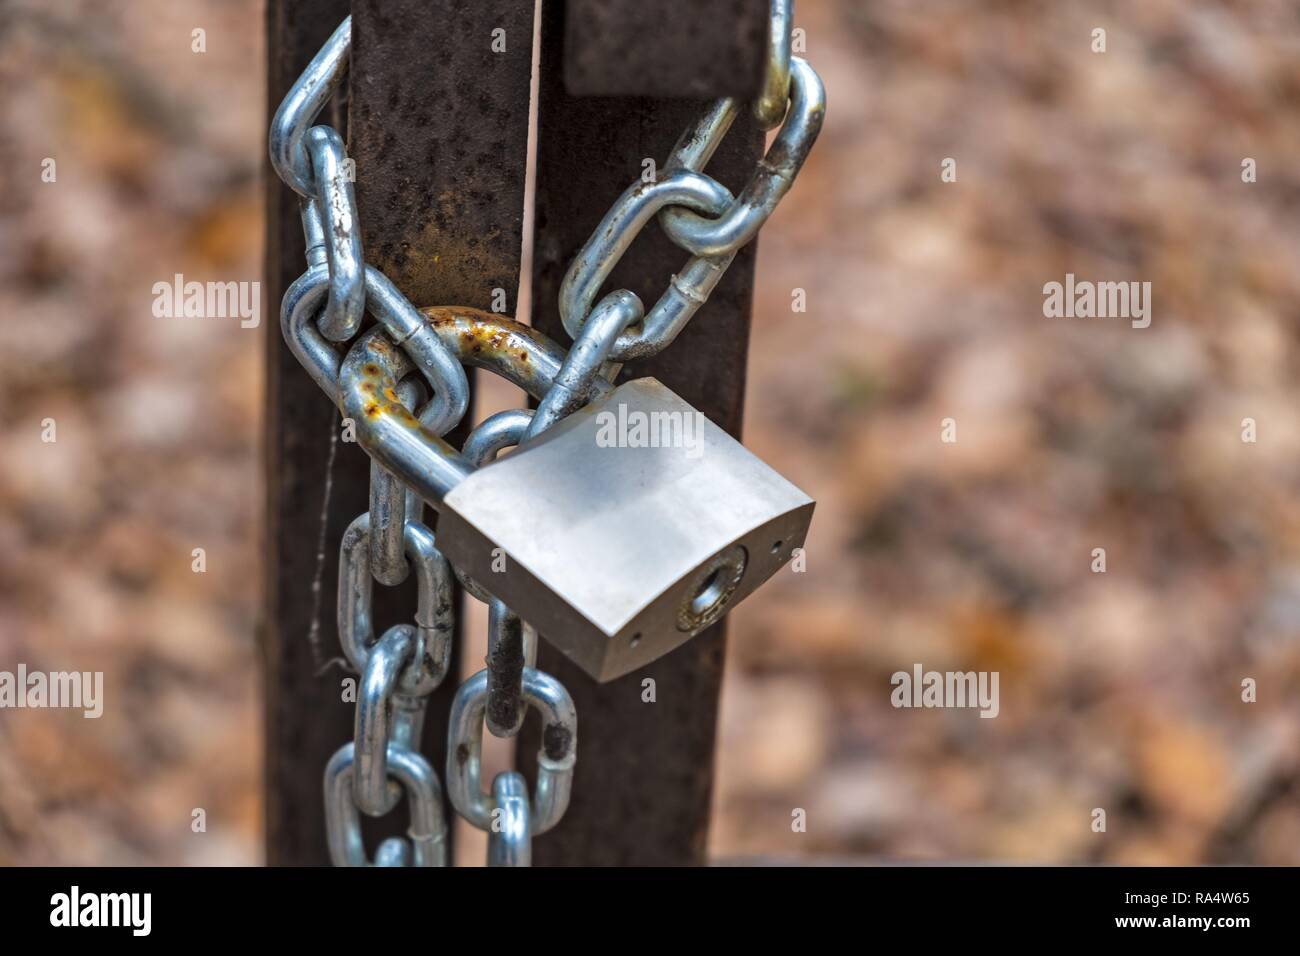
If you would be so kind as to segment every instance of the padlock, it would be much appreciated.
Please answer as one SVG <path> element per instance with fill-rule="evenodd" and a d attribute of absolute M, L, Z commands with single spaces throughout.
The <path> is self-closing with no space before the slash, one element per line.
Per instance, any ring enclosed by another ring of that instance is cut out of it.
<path fill-rule="evenodd" d="M 706 628 L 780 569 L 804 542 L 815 502 L 654 378 L 630 381 L 519 447 L 519 451 L 476 472 L 446 494 L 438 527 L 438 542 L 449 559 L 499 597 L 597 680 L 611 680 L 649 663 Z"/>
<path fill-rule="evenodd" d="M 340 405 L 358 424 L 357 436 L 365 450 L 438 510 L 437 547 L 454 566 L 502 601 L 598 681 L 608 681 L 648 664 L 714 623 L 785 564 L 804 543 L 815 502 L 657 380 L 645 377 L 610 389 L 588 405 L 523 444 L 513 454 L 476 470 L 452 447 L 426 429 L 397 399 L 396 384 L 412 367 L 405 354 L 377 330 L 364 335 L 349 352 L 339 376 Z"/>

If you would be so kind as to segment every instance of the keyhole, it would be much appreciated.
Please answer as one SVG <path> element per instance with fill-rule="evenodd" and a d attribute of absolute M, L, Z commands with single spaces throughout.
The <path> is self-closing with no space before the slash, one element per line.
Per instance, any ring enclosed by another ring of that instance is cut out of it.
<path fill-rule="evenodd" d="M 715 570 L 702 584 L 697 591 L 691 605 L 691 612 L 703 617 L 710 609 L 723 595 L 727 580 L 721 568 Z"/>
<path fill-rule="evenodd" d="M 678 612 L 677 626 L 680 631 L 695 632 L 715 622 L 724 612 L 743 577 L 747 560 L 747 554 L 742 546 L 737 545 L 717 555 L 698 571 L 694 582 L 683 588 L 681 603 Z"/>

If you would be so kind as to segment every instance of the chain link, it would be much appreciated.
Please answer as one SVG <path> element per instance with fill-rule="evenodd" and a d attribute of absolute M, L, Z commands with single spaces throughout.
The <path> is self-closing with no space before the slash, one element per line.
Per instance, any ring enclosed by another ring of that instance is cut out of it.
<path fill-rule="evenodd" d="M 316 321 L 324 338 L 337 342 L 347 341 L 356 334 L 364 317 L 366 294 L 363 256 L 354 187 L 346 160 L 344 144 L 336 131 L 326 126 L 314 126 L 305 134 L 306 145 L 317 187 L 317 195 L 308 201 L 324 219 L 331 227 L 324 231 L 326 261 L 329 273 L 329 291 L 326 306 Z"/>
<path fill-rule="evenodd" d="M 698 256 L 717 256 L 733 254 L 753 239 L 791 187 L 821 130 L 826 108 L 825 89 L 817 73 L 802 58 L 792 57 L 790 61 L 790 94 L 789 109 L 779 132 L 749 181 L 729 207 L 715 218 L 705 218 L 688 209 L 666 209 L 660 216 L 660 223 L 669 237 L 680 246 Z M 701 169 L 708 161 L 705 155 L 675 157 L 668 163 L 671 170 L 677 161 L 686 169 Z"/>
<path fill-rule="evenodd" d="M 531 834 L 540 835 L 558 823 L 567 808 L 576 758 L 577 728 L 576 712 L 571 697 L 561 683 L 549 675 L 530 667 L 523 667 L 521 683 L 523 700 L 540 714 L 543 722 L 542 747 L 537 754 L 538 776 L 531 806 Z M 482 738 L 489 691 L 489 673 L 485 668 L 460 686 L 452 705 L 449 727 L 446 775 L 449 798 L 458 813 L 476 827 L 491 832 L 494 828 L 494 810 L 498 809 L 493 794 L 483 792 L 481 784 L 481 760 Z"/>
<path fill-rule="evenodd" d="M 780 125 L 785 116 L 789 96 L 794 0 L 772 0 L 765 64 L 765 73 L 763 90 L 753 104 L 753 112 L 756 120 L 763 130 L 770 130 Z"/>
<path fill-rule="evenodd" d="M 443 809 L 442 788 L 436 773 L 426 759 L 418 753 L 394 743 L 388 746 L 386 756 L 387 771 L 401 783 L 408 799 L 410 822 L 407 834 L 408 843 L 400 838 L 391 838 L 380 845 L 374 864 L 380 866 L 447 866 L 446 834 L 447 824 Z M 327 836 L 331 860 L 336 866 L 366 866 L 368 862 L 361 831 L 360 813 L 353 797 L 354 744 L 348 742 L 338 750 L 327 764 L 324 776 Z"/>
<path fill-rule="evenodd" d="M 730 192 L 709 177 L 684 169 L 673 171 L 653 183 L 638 182 L 628 188 L 606 214 L 567 270 L 560 289 L 560 313 L 566 332 L 576 340 L 589 316 L 601 286 L 640 232 L 660 211 L 671 206 L 685 207 L 714 215 L 722 214 L 734 200 Z M 668 345 L 707 299 L 731 261 L 730 255 L 724 261 L 694 256 L 676 276 L 642 322 L 642 329 L 626 332 L 615 346 L 614 357 L 621 362 L 650 357 Z M 644 306 L 635 294 L 630 292 L 638 313 L 644 313 Z"/>
<path fill-rule="evenodd" d="M 274 171 L 299 195 L 308 266 L 281 300 L 280 330 L 292 354 L 356 429 L 358 441 L 371 458 L 370 508 L 348 525 L 340 546 L 337 616 L 340 645 L 359 678 L 353 740 L 336 751 L 324 773 L 328 845 L 335 865 L 369 866 L 360 817 L 391 813 L 406 794 L 410 822 L 406 837 L 382 841 L 372 861 L 377 866 L 446 866 L 448 829 L 439 775 L 419 752 L 426 702 L 448 673 L 454 626 L 452 576 L 490 609 L 487 666 L 459 687 L 450 713 L 445 774 L 449 801 L 458 814 L 489 834 L 488 865 L 529 866 L 532 838 L 556 826 L 568 807 L 576 759 L 577 715 L 569 693 L 557 679 L 536 669 L 537 632 L 480 583 L 447 562 L 423 519 L 424 502 L 438 503 L 449 489 L 508 447 L 527 442 L 611 389 L 622 363 L 655 355 L 669 344 L 703 305 L 742 246 L 751 240 L 789 189 L 821 128 L 826 94 L 814 70 L 791 53 L 792 0 L 773 0 L 764 88 L 751 109 L 762 129 L 782 128 L 745 189 L 736 197 L 702 171 L 741 110 L 734 98 L 714 101 L 676 143 L 657 182 L 634 184 L 617 199 L 565 274 L 559 298 L 563 326 L 575 343 L 567 353 L 544 335 L 502 316 L 462 307 L 415 308 L 382 272 L 364 264 L 351 164 L 337 131 L 313 123 L 342 82 L 350 59 L 351 19 L 346 17 L 285 97 L 270 126 L 269 151 Z M 642 229 L 656 217 L 664 231 L 692 257 L 648 313 L 635 293 L 619 289 L 596 301 L 602 285 Z M 490 417 L 473 430 L 459 453 L 442 438 L 461 421 L 469 405 L 467 366 L 487 369 L 519 386 L 540 403 L 534 412 L 516 408 Z M 517 735 L 530 708 L 542 717 L 542 744 L 534 793 L 516 770 L 499 773 L 487 793 L 481 782 L 482 730 L 507 738 Z M 394 625 L 375 639 L 371 608 L 374 584 L 397 586 L 414 570 L 418 594 L 414 622 Z M 359 335 L 367 312 L 378 326 Z"/>

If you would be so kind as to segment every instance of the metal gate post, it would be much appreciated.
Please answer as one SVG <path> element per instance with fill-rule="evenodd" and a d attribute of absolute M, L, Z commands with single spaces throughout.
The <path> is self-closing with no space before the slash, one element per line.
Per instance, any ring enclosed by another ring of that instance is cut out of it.
<path fill-rule="evenodd" d="M 534 0 L 278 0 L 268 0 L 269 118 L 292 82 L 345 15 L 354 14 L 348 145 L 357 170 L 356 188 L 366 260 L 386 273 L 415 305 L 452 304 L 491 308 L 494 288 L 511 294 L 519 280 Z M 267 333 L 268 558 L 263 642 L 266 683 L 266 789 L 267 857 L 270 864 L 327 863 L 321 774 L 332 752 L 352 737 L 353 707 L 341 701 L 340 682 L 346 671 L 321 664 L 339 655 L 334 621 L 339 541 L 349 521 L 368 507 L 368 461 L 360 448 L 337 440 L 338 416 L 271 328 Z M 276 315 L 284 287 L 303 270 L 303 244 L 296 197 L 268 173 L 267 298 Z M 435 767 L 443 766 L 447 717 L 459 667 L 453 659 L 451 676 L 429 702 L 423 749 Z M 413 579 L 399 588 L 375 588 L 375 617 L 381 625 L 409 617 L 415 606 Z M 374 838 L 401 832 L 400 813 L 365 824 Z"/>
<path fill-rule="evenodd" d="M 340 681 L 345 672 L 324 664 L 339 653 L 333 625 L 339 539 L 348 522 L 366 506 L 368 471 L 360 451 L 337 443 L 337 414 L 283 343 L 277 319 L 265 328 L 266 366 L 266 546 L 263 617 L 260 623 L 264 686 L 266 854 L 269 865 L 327 864 L 322 783 L 324 763 L 351 732 L 351 707 L 341 702 Z M 349 10 L 348 0 L 267 0 L 268 118 L 273 116 L 283 96 Z M 304 242 L 296 194 L 282 184 L 266 164 L 266 315 L 277 316 L 284 290 L 304 269 Z M 326 529 L 321 560 L 317 554 L 322 522 Z"/>
<path fill-rule="evenodd" d="M 666 0 L 569 0 L 568 50 L 563 4 L 544 2 L 541 47 L 533 325 L 567 345 L 558 310 L 558 290 L 566 268 L 613 201 L 641 174 L 643 158 L 660 164 L 703 105 L 699 100 L 574 96 L 565 87 L 566 66 L 583 91 L 697 96 L 752 95 L 758 90 L 769 5 L 765 0 L 719 0 L 687 5 Z M 600 686 L 543 642 L 538 666 L 559 678 L 573 695 L 579 716 L 578 757 L 570 807 L 561 824 L 534 844 L 534 862 L 540 865 L 684 865 L 704 862 L 712 788 L 717 709 L 725 646 L 725 627 L 719 624 L 640 672 Z M 622 377 L 654 375 L 737 438 L 741 427 L 755 251 L 754 243 L 742 249 L 710 299 L 671 347 L 654 359 L 629 365 Z M 689 256 L 655 228 L 648 229 L 615 269 L 606 288 L 631 288 L 649 305 Z M 745 114 L 738 120 L 706 171 L 735 192 L 745 183 L 762 153 L 763 135 Z M 631 59 L 623 37 L 589 30 L 592 15 L 615 24 L 642 24 L 639 51 Z M 520 740 L 521 763 L 538 750 L 537 729 L 528 724 Z M 655 703 L 643 702 L 644 679 L 655 680 Z"/>

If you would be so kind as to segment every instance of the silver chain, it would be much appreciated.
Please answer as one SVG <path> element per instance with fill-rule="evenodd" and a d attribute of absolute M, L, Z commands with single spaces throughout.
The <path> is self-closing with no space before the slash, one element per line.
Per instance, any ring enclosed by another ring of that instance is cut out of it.
<path fill-rule="evenodd" d="M 764 129 L 782 127 L 763 161 L 737 197 L 702 171 L 742 108 L 737 99 L 720 99 L 678 140 L 658 180 L 634 184 L 616 201 L 569 267 L 561 286 L 560 314 L 574 345 L 568 352 L 540 333 L 503 317 L 464 307 L 415 308 L 381 272 L 364 264 L 351 164 L 335 129 L 312 125 L 347 73 L 352 18 L 345 18 L 286 96 L 270 125 L 270 162 L 282 180 L 299 194 L 308 268 L 284 293 L 280 329 L 291 351 L 339 410 L 362 430 L 377 410 L 402 423 L 404 441 L 363 443 L 372 457 L 369 508 L 348 526 L 339 551 L 338 632 L 344 655 L 359 676 L 353 739 L 329 760 L 324 777 L 328 844 L 335 865 L 369 865 L 360 827 L 361 815 L 387 815 L 407 795 L 409 822 L 406 838 L 390 838 L 377 847 L 374 866 L 446 866 L 448 826 L 438 774 L 419 751 L 426 701 L 448 674 L 454 627 L 453 576 L 490 610 L 488 665 L 460 686 L 451 709 L 445 775 L 450 804 L 465 820 L 489 833 L 488 865 L 530 865 L 532 839 L 558 824 L 569 803 L 577 746 L 576 712 L 570 694 L 557 679 L 536 669 L 537 632 L 479 583 L 449 564 L 423 520 L 424 499 L 462 475 L 451 470 L 482 467 L 503 450 L 533 437 L 609 390 L 623 362 L 652 356 L 668 346 L 710 295 L 741 247 L 752 240 L 792 184 L 822 125 L 826 93 L 809 64 L 791 54 L 792 0 L 773 0 L 764 89 L 753 105 L 754 120 Z M 621 289 L 596 299 L 607 277 L 643 227 L 655 217 L 671 239 L 692 256 L 648 314 L 637 295 Z M 487 368 L 526 390 L 539 403 L 536 411 L 511 410 L 489 417 L 471 432 L 459 457 L 441 438 L 459 424 L 469 405 L 467 366 Z M 517 735 L 530 708 L 542 717 L 543 733 L 534 793 L 517 770 L 497 774 L 488 793 L 481 784 L 482 729 L 504 739 Z M 375 639 L 371 615 L 372 587 L 400 585 L 414 569 L 418 596 L 414 624 L 397 624 Z M 368 310 L 379 326 L 357 336 Z"/>

